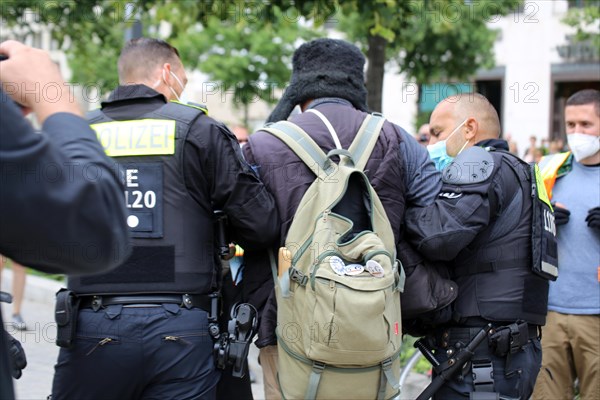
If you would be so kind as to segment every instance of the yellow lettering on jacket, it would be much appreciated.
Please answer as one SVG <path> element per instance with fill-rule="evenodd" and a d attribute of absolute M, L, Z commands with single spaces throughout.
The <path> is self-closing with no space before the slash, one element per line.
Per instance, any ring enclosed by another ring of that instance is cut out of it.
<path fill-rule="evenodd" d="M 170 155 L 175 153 L 175 121 L 169 120 L 147 119 L 142 120 L 118 121 L 94 124 L 90 126 L 96 131 L 98 139 L 103 147 L 107 155 L 112 157 L 127 156 L 160 155 Z"/>

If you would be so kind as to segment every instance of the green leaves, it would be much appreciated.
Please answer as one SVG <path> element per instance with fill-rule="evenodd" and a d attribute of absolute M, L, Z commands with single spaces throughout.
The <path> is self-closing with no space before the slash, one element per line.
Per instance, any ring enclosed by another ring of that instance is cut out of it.
<path fill-rule="evenodd" d="M 51 25 L 53 36 L 67 53 L 74 81 L 83 84 L 95 84 L 103 93 L 113 89 L 117 83 L 117 57 L 124 43 L 124 33 L 138 18 L 143 20 L 144 34 L 166 39 L 179 49 L 184 63 L 188 69 L 198 68 L 220 85 L 221 90 L 233 91 L 235 105 L 245 106 L 259 99 L 272 103 L 277 100 L 273 95 L 273 88 L 283 88 L 289 80 L 292 54 L 299 43 L 320 35 L 316 27 L 323 24 L 326 16 L 334 12 L 331 1 L 313 1 L 285 2 L 285 10 L 276 5 L 253 1 L 230 0 L 208 1 L 132 0 L 128 2 L 109 0 L 64 1 L 42 2 L 35 0 L 10 0 L 2 3 L 1 16 L 12 27 L 16 27 L 25 32 L 32 32 L 36 29 L 27 16 L 35 18 L 38 23 Z M 309 23 L 303 14 L 314 20 Z M 301 10 L 297 10 L 292 4 L 296 4 Z"/>
<path fill-rule="evenodd" d="M 565 17 L 562 22 L 572 27 L 576 28 L 575 38 L 575 42 L 590 42 L 597 52 L 600 52 L 600 8 L 597 0 L 586 0 L 583 8 L 571 8 Z"/>
<path fill-rule="evenodd" d="M 0 8 L 1 17 L 11 27 L 25 34 L 38 32 L 40 23 L 51 27 L 52 36 L 66 53 L 72 73 L 71 81 L 89 88 L 93 86 L 103 93 L 113 89 L 118 84 L 117 59 L 124 42 L 124 31 L 133 24 L 139 15 L 145 15 L 148 8 L 153 2 L 142 0 L 127 2 L 108 0 L 87 0 L 83 1 L 63 0 L 51 1 L 25 0 L 9 1 L 4 2 Z"/>
<path fill-rule="evenodd" d="M 79 82 L 97 81 L 102 90 L 108 90 L 116 80 L 116 59 L 124 40 L 123 33 L 138 17 L 142 19 L 145 33 L 168 40 L 179 49 L 186 67 L 199 69 L 221 85 L 223 90 L 233 91 L 236 104 L 244 106 L 259 99 L 274 103 L 273 88 L 283 88 L 289 80 L 292 54 L 299 44 L 324 33 L 319 28 L 337 22 L 336 28 L 347 34 L 348 39 L 360 45 L 369 56 L 369 103 L 379 110 L 384 62 L 391 59 L 411 78 L 422 84 L 443 80 L 466 80 L 479 69 L 493 66 L 493 44 L 497 34 L 486 25 L 498 15 L 503 15 L 516 8 L 523 0 L 372 0 L 272 0 L 268 2 L 244 0 L 132 0 L 127 2 L 100 0 L 41 2 L 37 0 L 9 0 L 2 3 L 0 16 L 12 26 L 20 25 L 21 29 L 32 29 L 32 25 L 23 15 L 36 15 L 36 22 L 51 24 L 53 36 L 66 46 L 75 80 Z M 598 24 L 598 9 L 568 17 L 567 23 Z M 587 31 L 580 29 L 577 34 L 586 39 Z M 369 43 L 378 45 L 369 50 Z M 384 40 L 369 40 L 378 36 Z"/>
<path fill-rule="evenodd" d="M 516 8 L 523 0 L 479 0 L 470 2 L 463 0 L 406 0 L 340 1 L 337 17 L 340 21 L 339 29 L 346 33 L 350 40 L 360 43 L 369 56 L 369 69 L 367 73 L 369 94 L 369 107 L 375 110 L 381 109 L 381 91 L 383 76 L 383 66 L 378 65 L 382 59 L 395 62 L 401 71 L 419 84 L 434 82 L 441 80 L 466 80 L 479 69 L 494 66 L 493 46 L 497 33 L 487 27 L 486 23 Z M 369 38 L 377 36 L 385 39 L 386 45 L 376 49 L 369 49 L 369 43 L 380 43 Z M 385 51 L 385 58 L 378 55 L 380 51 Z"/>
<path fill-rule="evenodd" d="M 496 38 L 496 32 L 488 28 L 486 23 L 516 8 L 522 2 L 518 0 L 504 0 L 500 1 L 484 0 L 469 2 L 462 0 L 415 0 L 401 1 L 385 0 L 387 1 L 362 2 L 360 6 L 350 7 L 347 2 L 341 2 L 340 28 L 354 40 L 360 41 L 365 48 L 368 35 L 382 36 L 388 42 L 386 51 L 387 59 L 395 61 L 403 72 L 420 83 L 428 83 L 443 79 L 466 79 L 480 68 L 493 66 L 493 44 Z"/>
<path fill-rule="evenodd" d="M 174 28 L 179 34 L 173 37 L 171 41 L 180 51 L 185 65 L 191 68 L 197 68 L 209 75 L 211 79 L 219 83 L 223 91 L 233 92 L 235 106 L 246 106 L 260 99 L 273 104 L 277 99 L 273 96 L 273 88 L 282 88 L 289 82 L 291 59 L 297 43 L 317 36 L 317 32 L 299 23 L 299 16 L 292 13 L 284 13 L 278 6 L 260 7 L 243 7 L 239 4 L 231 4 L 228 9 L 222 9 L 217 13 L 204 15 L 202 24 L 177 21 L 172 21 Z M 223 15 L 227 15 L 228 19 L 223 19 Z"/>

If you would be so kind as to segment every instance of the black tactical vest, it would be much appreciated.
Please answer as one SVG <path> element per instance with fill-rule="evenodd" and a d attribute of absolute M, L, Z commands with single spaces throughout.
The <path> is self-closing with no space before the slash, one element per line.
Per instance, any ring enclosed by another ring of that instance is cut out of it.
<path fill-rule="evenodd" d="M 80 294 L 174 293 L 209 294 L 217 287 L 218 262 L 215 257 L 213 227 L 213 210 L 196 202 L 187 191 L 182 170 L 184 144 L 192 123 L 202 116 L 204 110 L 176 103 L 168 103 L 158 109 L 131 121 L 114 121 L 99 110 L 91 113 L 88 117 L 108 155 L 115 160 L 118 171 L 125 183 L 125 200 L 129 213 L 128 220 L 133 248 L 131 257 L 122 265 L 108 273 L 84 277 L 73 277 L 69 279 L 69 288 Z"/>
<path fill-rule="evenodd" d="M 496 165 L 501 167 L 494 170 L 501 182 L 501 194 L 488 191 L 493 213 L 499 208 L 501 213 L 491 216 L 491 222 L 485 230 L 481 232 L 469 246 L 461 251 L 453 262 L 453 278 L 460 288 L 458 298 L 454 304 L 455 318 L 459 320 L 468 317 L 481 317 L 491 321 L 513 321 L 521 319 L 536 325 L 544 325 L 547 309 L 549 284 L 548 280 L 532 272 L 532 220 L 534 203 L 532 195 L 532 178 L 529 166 L 517 158 L 505 152 L 490 151 Z"/>

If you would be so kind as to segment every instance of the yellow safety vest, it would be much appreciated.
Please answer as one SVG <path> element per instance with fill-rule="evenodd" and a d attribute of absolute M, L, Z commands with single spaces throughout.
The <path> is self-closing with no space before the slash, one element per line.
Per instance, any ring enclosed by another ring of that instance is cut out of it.
<path fill-rule="evenodd" d="M 244 249 L 240 246 L 236 244 L 235 247 L 235 257 L 240 257 L 244 256 Z"/>
<path fill-rule="evenodd" d="M 552 198 L 552 190 L 556 180 L 560 168 L 567 160 L 571 153 L 572 152 L 567 152 L 549 155 L 544 157 L 539 161 L 538 166 L 541 172 L 542 177 L 546 191 L 550 199 Z"/>

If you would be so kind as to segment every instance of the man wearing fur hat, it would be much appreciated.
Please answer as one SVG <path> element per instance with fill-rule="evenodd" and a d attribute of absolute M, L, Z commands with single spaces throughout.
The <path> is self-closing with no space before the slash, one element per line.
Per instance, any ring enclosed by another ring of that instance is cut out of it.
<path fill-rule="evenodd" d="M 267 121 L 274 122 L 288 119 L 306 131 L 325 153 L 336 148 L 336 140 L 330 130 L 336 131 L 340 146 L 346 149 L 350 146 L 368 112 L 366 103 L 367 93 L 364 81 L 364 70 L 365 58 L 357 47 L 345 41 L 330 39 L 318 39 L 304 44 L 295 51 L 293 58 L 293 70 L 289 86 Z M 441 187 L 441 180 L 428 156 L 426 149 L 418 144 L 412 136 L 395 124 L 385 121 L 374 149 L 365 169 L 366 174 L 382 202 L 392 226 L 396 243 L 402 247 L 402 224 L 406 208 L 432 203 Z M 283 245 L 295 213 L 302 197 L 315 178 L 311 171 L 290 148 L 277 138 L 264 131 L 259 131 L 250 136 L 248 144 L 243 149 L 247 161 L 258 169 L 261 178 L 274 197 L 283 222 L 280 232 L 279 242 L 273 244 L 274 250 Z M 272 280 L 264 286 L 272 292 L 262 309 L 257 346 L 261 348 L 260 359 L 265 377 L 265 395 L 266 399 L 281 398 L 276 378 L 276 364 L 277 356 L 275 331 L 276 319 L 276 307 Z M 302 113 L 290 117 L 291 112 L 298 105 Z"/>

